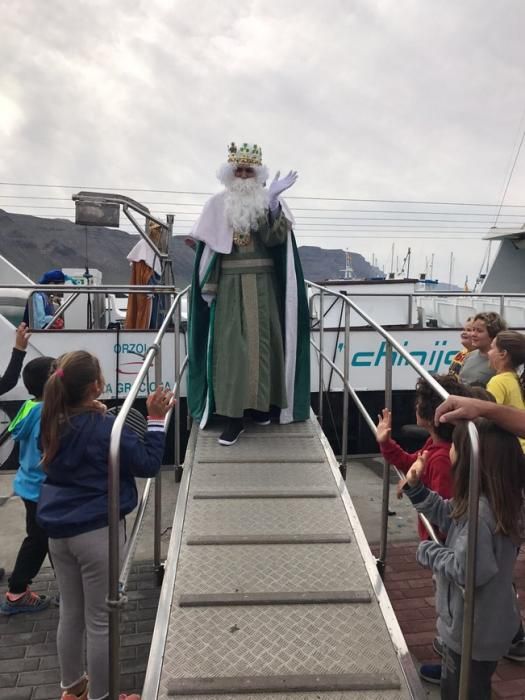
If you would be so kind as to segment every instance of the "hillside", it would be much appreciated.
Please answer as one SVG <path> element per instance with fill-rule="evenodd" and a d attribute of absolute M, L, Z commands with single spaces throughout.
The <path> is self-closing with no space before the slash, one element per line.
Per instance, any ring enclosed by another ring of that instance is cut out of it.
<path fill-rule="evenodd" d="M 83 267 L 87 264 L 92 268 L 101 270 L 104 284 L 125 284 L 129 282 L 129 264 L 125 257 L 137 241 L 137 237 L 120 230 L 97 227 L 86 228 L 62 219 L 46 219 L 28 215 L 12 214 L 0 209 L 0 254 L 35 281 L 47 269 L 66 267 Z M 299 251 L 306 279 L 317 281 L 341 277 L 345 262 L 344 250 L 334 250 L 311 246 L 300 246 Z M 183 286 L 190 281 L 194 255 L 192 250 L 185 245 L 182 237 L 173 237 L 171 248 L 175 278 L 178 286 Z M 379 270 L 371 267 L 361 255 L 352 252 L 352 265 L 356 279 L 377 275 Z"/>

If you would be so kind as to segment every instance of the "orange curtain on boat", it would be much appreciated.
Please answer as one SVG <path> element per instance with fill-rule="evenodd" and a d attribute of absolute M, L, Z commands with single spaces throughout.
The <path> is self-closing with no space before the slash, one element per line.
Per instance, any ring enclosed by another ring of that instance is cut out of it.
<path fill-rule="evenodd" d="M 129 294 L 125 324 L 125 330 L 142 329 L 148 329 L 150 324 L 152 304 L 152 296 L 148 294 Z M 153 271 L 144 261 L 132 262 L 132 272 L 130 285 L 147 285 L 152 277 Z"/>

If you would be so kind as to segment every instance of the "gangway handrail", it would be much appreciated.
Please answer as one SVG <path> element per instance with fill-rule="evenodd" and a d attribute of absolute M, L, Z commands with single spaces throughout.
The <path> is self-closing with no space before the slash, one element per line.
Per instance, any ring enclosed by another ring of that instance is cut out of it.
<path fill-rule="evenodd" d="M 189 285 L 176 295 L 152 344 L 145 355 L 143 363 L 116 418 L 111 432 L 109 454 L 108 485 L 109 563 L 109 588 L 107 601 L 109 609 L 109 700 L 117 700 L 119 693 L 120 669 L 120 607 L 125 601 L 119 583 L 120 574 L 119 555 L 120 487 L 120 441 L 125 420 L 139 392 L 146 375 L 155 360 L 155 382 L 157 386 L 161 384 L 161 343 L 173 316 L 175 325 L 174 341 L 176 346 L 180 340 L 178 330 L 180 326 L 180 307 L 182 298 L 189 293 Z M 175 394 L 179 394 L 181 370 L 175 374 Z M 156 559 L 161 547 L 156 535 L 154 546 Z M 160 492 L 156 486 L 156 506 L 160 503 Z M 156 530 L 161 526 L 156 507 Z M 178 435 L 178 426 L 175 426 L 175 434 Z M 176 350 L 175 355 L 177 359 L 179 354 Z M 127 551 L 133 551 L 130 546 Z"/>
<path fill-rule="evenodd" d="M 331 366 L 334 371 L 341 379 L 346 387 L 361 415 L 373 433 L 377 434 L 377 428 L 357 394 L 349 382 L 344 377 L 343 372 L 325 355 L 324 360 Z M 431 523 L 423 513 L 417 513 L 423 523 L 431 539 L 437 544 L 441 544 Z M 403 480 L 404 476 L 396 466 L 390 465 L 394 470 L 399 478 Z M 311 340 L 311 344 L 318 353 L 320 348 Z M 344 441 L 343 449 L 346 449 L 346 441 Z M 346 455 L 345 460 L 342 464 L 346 463 Z"/>
<path fill-rule="evenodd" d="M 345 305 L 345 325 L 343 385 L 343 454 L 346 460 L 348 424 L 348 394 L 356 396 L 354 391 L 349 392 L 348 371 L 350 324 L 350 308 L 355 311 L 384 338 L 387 344 L 386 353 L 385 401 L 387 408 L 391 408 L 392 388 L 392 347 L 396 350 L 406 361 L 445 401 L 450 395 L 387 331 L 378 324 L 345 294 L 331 290 L 316 283 L 305 280 L 305 285 L 320 290 L 319 309 L 319 347 L 310 339 L 319 354 L 319 421 L 322 427 L 323 382 L 322 361 L 335 366 L 323 351 L 324 322 L 323 307 L 323 295 L 339 297 Z M 459 700 L 467 700 L 469 696 L 470 668 L 470 661 L 472 653 L 472 635 L 474 619 L 474 597 L 479 498 L 479 438 L 477 430 L 473 422 L 469 421 L 467 425 L 471 447 L 469 480 L 468 541 L 464 596 L 464 615 L 462 631 L 462 660 L 460 676 Z M 382 518 L 382 527 L 379 560 L 384 562 L 386 555 L 387 526 L 389 487 L 389 463 L 384 459 Z M 368 415 L 367 424 L 373 423 Z M 359 404 L 363 410 L 368 414 L 360 401 Z"/>
<path fill-rule="evenodd" d="M 121 591 L 125 591 L 131 566 L 136 548 L 138 538 L 150 495 L 151 485 L 155 480 L 155 476 L 146 480 L 143 492 L 136 516 L 133 524 L 131 532 L 125 546 L 123 556 L 123 561 L 120 568 L 119 585 Z M 174 387 L 174 394 L 177 395 L 180 390 L 180 381 L 183 377 L 188 365 L 188 357 L 186 356 L 181 367 L 180 372 L 179 380 L 175 380 Z M 165 431 L 166 433 L 174 410 L 172 406 L 164 420 Z"/>

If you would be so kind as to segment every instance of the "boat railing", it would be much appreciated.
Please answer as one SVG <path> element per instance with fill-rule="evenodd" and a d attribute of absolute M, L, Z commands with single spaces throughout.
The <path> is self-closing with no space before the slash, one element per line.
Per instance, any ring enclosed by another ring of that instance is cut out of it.
<path fill-rule="evenodd" d="M 343 381 L 343 410 L 341 467 L 346 471 L 350 396 L 372 433 L 376 434 L 376 426 L 349 381 L 350 315 L 352 310 L 358 314 L 370 328 L 374 329 L 385 340 L 385 407 L 391 409 L 392 405 L 392 376 L 393 368 L 392 355 L 394 350 L 399 353 L 419 376 L 424 379 L 444 401 L 450 395 L 410 354 L 395 338 L 369 316 L 345 294 L 335 291 L 312 282 L 306 281 L 307 289 L 316 290 L 319 300 L 318 345 L 311 337 L 311 344 L 318 355 L 318 419 L 322 428 L 323 422 L 324 382 L 323 369 L 326 362 Z M 468 545 L 464 597 L 464 613 L 462 647 L 462 659 L 470 659 L 472 652 L 472 633 L 474 617 L 474 591 L 478 521 L 479 491 L 479 442 L 477 430 L 473 422 L 469 422 L 468 426 L 471 448 L 469 487 L 469 512 Z M 342 372 L 324 351 L 324 307 L 325 297 L 338 297 L 344 305 L 344 355 Z M 384 459 L 380 546 L 378 561 L 378 568 L 382 578 L 385 572 L 387 549 L 388 514 L 390 483 L 390 464 Z M 459 699 L 466 700 L 468 696 L 471 663 L 462 663 L 461 668 Z M 423 519 L 425 526 L 433 540 L 439 542 L 428 520 Z"/>
<path fill-rule="evenodd" d="M 175 468 L 180 467 L 180 407 L 179 402 L 181 379 L 186 369 L 188 360 L 187 355 L 181 363 L 180 347 L 181 305 L 183 298 L 188 296 L 189 286 L 176 295 L 153 342 L 149 348 L 135 380 L 115 420 L 111 434 L 109 456 L 108 491 L 109 541 L 109 589 L 108 594 L 109 622 L 110 700 L 117 700 L 119 693 L 120 667 L 120 609 L 127 602 L 124 594 L 131 565 L 151 488 L 151 479 L 147 481 L 130 537 L 123 555 L 123 562 L 120 566 L 119 527 L 120 513 L 120 443 L 123 427 L 148 371 L 154 362 L 155 385 L 160 386 L 162 382 L 161 371 L 162 362 L 161 349 L 162 340 L 168 328 L 173 323 L 175 341 L 174 346 L 174 380 L 173 391 L 177 401 L 165 418 L 166 429 L 174 413 L 174 455 Z M 160 580 L 161 564 L 161 478 L 154 478 L 154 565 Z"/>
<path fill-rule="evenodd" d="M 63 285 L 22 285 L 13 284 L 9 285 L 0 285 L 0 291 L 7 290 L 21 290 L 29 292 L 27 296 L 29 328 L 35 329 L 34 308 L 31 302 L 32 296 L 37 292 L 44 292 L 48 294 L 57 294 L 69 296 L 61 304 L 49 322 L 41 330 L 50 330 L 57 319 L 62 318 L 66 310 L 82 295 L 101 295 L 105 296 L 119 294 L 162 294 L 171 297 L 179 291 L 174 285 L 98 285 L 94 284 L 78 285 L 69 284 Z M 103 313 L 107 313 L 106 307 Z"/>
<path fill-rule="evenodd" d="M 337 293 L 349 295 L 353 298 L 377 302 L 381 299 L 393 299 L 406 300 L 406 315 L 404 312 L 402 325 L 406 325 L 410 328 L 424 326 L 425 316 L 430 313 L 430 318 L 437 320 L 440 327 L 457 328 L 462 327 L 468 317 L 477 313 L 489 311 L 496 312 L 511 325 L 517 327 L 525 327 L 525 293 L 492 293 L 455 291 L 457 292 L 444 292 L 440 291 L 432 292 L 413 291 L 409 292 L 383 292 L 374 290 L 357 292 L 346 290 Z M 312 306 L 311 318 L 313 327 L 317 327 L 319 311 Z M 311 294 L 311 300 L 317 301 L 319 296 L 318 291 Z M 388 325 L 401 325 L 399 319 Z M 325 316 L 330 312 L 330 308 L 323 311 Z M 335 297 L 332 307 L 334 307 L 337 300 Z"/>

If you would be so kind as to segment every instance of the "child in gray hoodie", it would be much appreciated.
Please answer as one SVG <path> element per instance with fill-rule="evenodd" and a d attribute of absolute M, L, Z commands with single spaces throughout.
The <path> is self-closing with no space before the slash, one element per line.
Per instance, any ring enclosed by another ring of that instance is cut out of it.
<path fill-rule="evenodd" d="M 498 661 L 506 652 L 520 625 L 520 616 L 513 584 L 513 570 L 520 540 L 521 513 L 525 483 L 525 459 L 517 438 L 486 419 L 478 419 L 476 423 L 480 442 L 480 492 L 476 560 L 475 603 L 471 674 L 468 697 L 472 700 L 491 700 L 491 679 Z M 468 533 L 468 505 L 470 445 L 466 423 L 455 427 L 450 455 L 454 477 L 453 498 L 448 501 L 419 482 L 425 467 L 426 454 L 422 454 L 407 473 L 406 493 L 418 511 L 423 513 L 447 535 L 444 545 L 426 541 L 419 543 L 417 561 L 434 572 L 436 580 L 437 631 L 443 642 L 443 667 L 441 681 L 441 700 L 454 700 L 458 698 L 461 661 L 462 629 L 464 613 L 463 589 L 465 585 Z"/>

